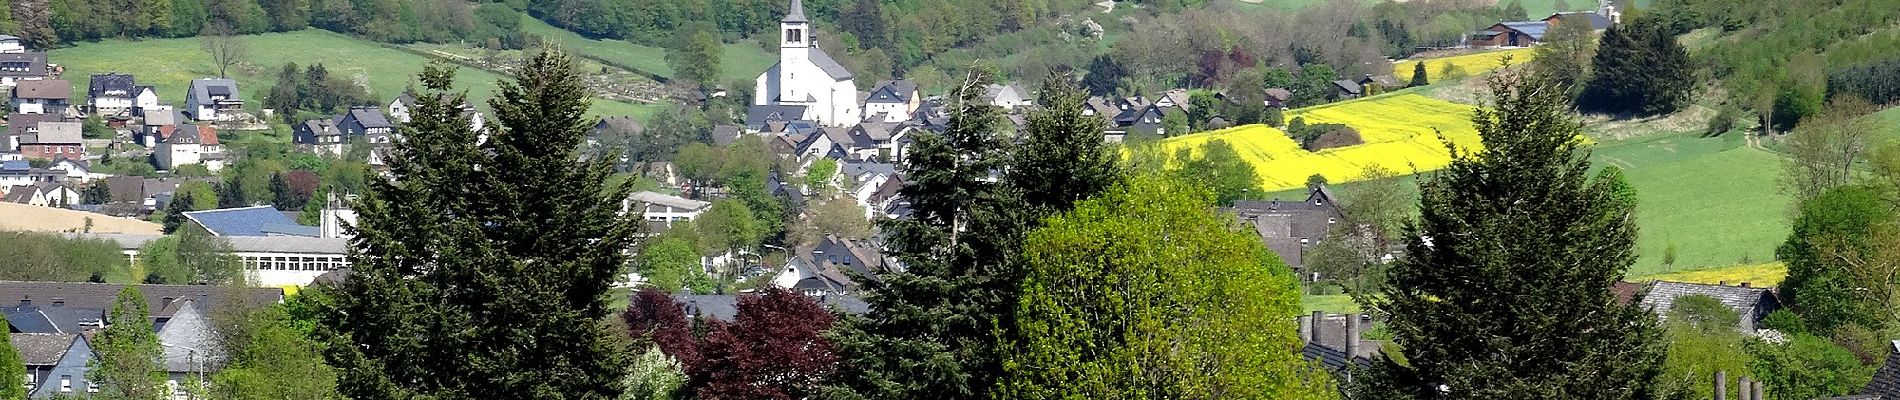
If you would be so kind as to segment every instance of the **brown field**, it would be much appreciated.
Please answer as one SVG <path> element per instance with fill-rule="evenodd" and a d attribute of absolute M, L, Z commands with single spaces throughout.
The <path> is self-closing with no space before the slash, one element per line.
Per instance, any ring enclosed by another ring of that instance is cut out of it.
<path fill-rule="evenodd" d="M 76 232 L 84 229 L 86 219 L 90 218 L 93 222 L 91 233 L 161 234 L 161 225 L 145 221 L 71 210 L 12 203 L 0 203 L 0 230 L 51 232 Z"/>

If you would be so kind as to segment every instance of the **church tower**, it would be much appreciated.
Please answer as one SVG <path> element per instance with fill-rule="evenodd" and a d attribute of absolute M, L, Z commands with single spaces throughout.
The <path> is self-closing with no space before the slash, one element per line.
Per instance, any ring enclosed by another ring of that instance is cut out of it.
<path fill-rule="evenodd" d="M 798 68 L 790 68 L 785 66 L 807 65 L 810 61 L 810 52 L 816 47 L 815 35 L 805 14 L 801 0 L 791 0 L 787 15 L 781 22 L 780 64 L 779 78 L 779 102 L 783 104 L 800 104 L 818 94 L 801 92 L 796 75 Z M 807 77 L 804 79 L 812 79 L 818 77 Z"/>

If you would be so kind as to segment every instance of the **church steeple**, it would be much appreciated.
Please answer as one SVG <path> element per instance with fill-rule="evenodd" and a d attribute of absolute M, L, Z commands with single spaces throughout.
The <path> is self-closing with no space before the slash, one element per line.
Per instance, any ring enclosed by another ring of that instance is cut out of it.
<path fill-rule="evenodd" d="M 789 11 L 781 22 L 781 49 L 807 48 L 813 46 L 815 37 L 811 29 L 809 21 L 805 16 L 804 9 L 800 0 L 791 0 Z"/>
<path fill-rule="evenodd" d="M 794 22 L 801 23 L 805 23 L 809 22 L 805 16 L 801 0 L 791 0 L 790 8 L 786 16 L 782 21 L 789 23 Z"/>

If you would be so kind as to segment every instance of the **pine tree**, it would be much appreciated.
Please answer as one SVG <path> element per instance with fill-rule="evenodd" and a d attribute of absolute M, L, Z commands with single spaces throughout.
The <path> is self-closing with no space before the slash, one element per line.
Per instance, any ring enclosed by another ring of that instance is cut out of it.
<path fill-rule="evenodd" d="M 1695 85 L 1693 71 L 1694 67 L 1684 48 L 1651 18 L 1644 18 L 1612 26 L 1605 32 L 1595 52 L 1590 75 L 1578 104 L 1582 111 L 1616 114 L 1655 115 L 1672 113 L 1687 103 Z"/>
<path fill-rule="evenodd" d="M 99 396 L 111 399 L 155 399 L 168 392 L 165 387 L 166 369 L 160 363 L 163 351 L 150 320 L 149 303 L 135 286 L 127 286 L 118 293 L 113 304 L 106 329 L 93 339 L 93 348 L 97 355 L 88 368 L 86 379 L 100 387 Z"/>
<path fill-rule="evenodd" d="M 1089 94 L 1099 96 L 1109 96 L 1115 94 L 1122 79 L 1127 72 L 1125 67 L 1110 55 L 1099 55 L 1091 61 L 1083 78 L 1082 84 L 1088 90 Z"/>
<path fill-rule="evenodd" d="M 1581 125 L 1567 114 L 1563 91 L 1537 74 L 1499 77 L 1491 83 L 1496 99 L 1473 117 L 1485 149 L 1475 153 L 1457 153 L 1451 166 L 1420 184 L 1420 217 L 1403 234 L 1409 255 L 1391 266 L 1388 291 L 1372 305 L 1391 318 L 1389 326 L 1408 364 L 1378 361 L 1365 390 L 1373 398 L 1642 399 L 1660 371 L 1662 352 L 1660 330 L 1649 312 L 1620 302 L 1609 291 L 1635 259 L 1633 203 L 1621 195 L 1614 178 L 1589 178 L 1588 150 L 1580 147 Z"/>
<path fill-rule="evenodd" d="M 638 216 L 619 214 L 630 186 L 605 184 L 611 166 L 605 160 L 583 159 L 575 153 L 593 122 L 586 117 L 590 97 L 575 71 L 571 57 L 548 49 L 529 58 L 490 104 L 495 116 L 483 145 L 458 108 L 466 94 L 450 92 L 455 73 L 441 63 L 426 68 L 420 79 L 430 93 L 420 96 L 412 122 L 404 125 L 389 165 L 394 179 L 372 181 L 372 190 L 360 200 L 355 272 L 344 285 L 323 322 L 333 333 L 327 357 L 341 371 L 339 390 L 351 398 L 435 398 L 604 399 L 618 396 L 628 362 L 614 343 L 616 334 L 606 326 L 604 295 L 627 258 Z"/>
<path fill-rule="evenodd" d="M 289 210 L 296 209 L 294 196 L 288 184 L 285 180 L 282 173 L 272 173 L 269 183 L 269 189 L 272 195 L 272 205 L 279 210 Z"/>
<path fill-rule="evenodd" d="M 0 398 L 11 399 L 25 399 L 27 394 L 26 385 L 23 379 L 27 372 L 24 364 L 24 360 L 12 344 L 10 334 L 0 334 Z M 0 318 L 0 333 L 10 332 L 10 327 L 4 318 Z"/>
<path fill-rule="evenodd" d="M 1413 74 L 1408 87 L 1416 87 L 1429 85 L 1430 81 L 1428 77 L 1427 69 L 1421 60 L 1420 62 L 1415 63 Z"/>
<path fill-rule="evenodd" d="M 167 204 L 164 217 L 162 221 L 163 228 L 163 232 L 169 234 L 175 232 L 183 225 L 186 220 L 184 213 L 194 211 L 192 205 L 195 200 L 193 196 L 190 192 L 180 191 L 175 193 L 173 197 Z"/>
<path fill-rule="evenodd" d="M 1081 114 L 1086 107 L 1087 93 L 1072 83 L 1074 79 L 1064 74 L 1054 74 L 1043 83 L 1038 104 L 1044 105 L 1027 116 L 1027 136 L 1020 146 L 1007 177 L 1009 184 L 1019 190 L 1023 202 L 1037 211 L 1036 218 L 1051 213 L 1045 210 L 1065 210 L 1076 202 L 1108 188 L 1120 179 L 1118 159 L 1103 143 L 1104 126 L 1101 119 Z"/>

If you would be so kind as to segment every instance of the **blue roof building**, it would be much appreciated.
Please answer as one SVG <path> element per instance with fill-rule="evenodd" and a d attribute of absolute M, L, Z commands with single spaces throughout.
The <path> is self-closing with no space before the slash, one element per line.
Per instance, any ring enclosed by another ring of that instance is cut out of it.
<path fill-rule="evenodd" d="M 189 220 L 199 225 L 216 236 L 315 236 L 316 228 L 299 229 L 297 223 L 271 206 L 255 206 L 251 207 L 195 211 L 183 213 Z"/>

